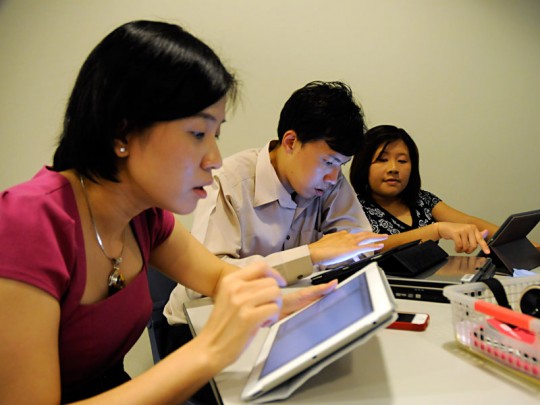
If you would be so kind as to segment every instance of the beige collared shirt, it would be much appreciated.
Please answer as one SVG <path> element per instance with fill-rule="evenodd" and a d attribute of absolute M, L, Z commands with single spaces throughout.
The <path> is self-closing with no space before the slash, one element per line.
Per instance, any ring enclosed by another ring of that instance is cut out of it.
<path fill-rule="evenodd" d="M 242 266 L 257 260 L 263 260 L 284 275 L 305 272 L 304 276 L 311 274 L 314 268 L 307 245 L 320 239 L 324 234 L 341 230 L 355 232 L 372 230 L 352 187 L 341 173 L 335 185 L 326 190 L 323 196 L 306 199 L 298 196 L 293 200 L 279 179 L 271 163 L 268 143 L 263 148 L 245 150 L 225 159 L 222 167 L 214 172 L 214 183 L 207 188 L 208 195 L 206 199 L 200 200 L 194 214 L 192 234 L 213 253 L 224 260 L 238 266 Z M 171 296 L 171 301 L 175 300 L 179 303 L 185 300 L 185 287 L 177 286 Z M 176 305 L 168 305 L 165 313 L 171 323 L 170 313 L 183 310 Z"/>

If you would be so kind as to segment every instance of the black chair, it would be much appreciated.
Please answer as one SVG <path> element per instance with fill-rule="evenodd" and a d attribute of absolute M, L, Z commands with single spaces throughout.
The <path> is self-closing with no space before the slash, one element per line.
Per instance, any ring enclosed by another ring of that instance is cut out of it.
<path fill-rule="evenodd" d="M 178 284 L 154 268 L 150 267 L 147 274 L 150 292 L 153 304 L 153 309 L 151 318 L 147 326 L 148 330 L 154 364 L 155 364 L 182 345 L 192 339 L 192 335 L 187 324 L 170 326 L 163 314 L 164 307 L 168 301 L 172 290 Z M 216 398 L 210 385 L 208 383 L 189 400 L 186 404 L 197 405 L 214 405 L 219 403 Z"/>
<path fill-rule="evenodd" d="M 164 307 L 168 301 L 171 291 L 178 284 L 154 268 L 150 267 L 148 270 L 148 279 L 150 292 L 153 304 L 153 309 L 151 318 L 148 324 L 148 329 L 152 353 L 154 364 L 170 353 L 170 336 L 173 328 L 168 324 L 167 320 L 163 314 Z"/>

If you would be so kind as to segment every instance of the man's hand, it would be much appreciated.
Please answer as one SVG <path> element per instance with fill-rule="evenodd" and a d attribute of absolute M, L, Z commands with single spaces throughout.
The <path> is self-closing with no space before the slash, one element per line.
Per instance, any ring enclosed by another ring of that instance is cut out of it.
<path fill-rule="evenodd" d="M 380 243 L 376 243 L 387 239 L 388 235 L 369 232 L 350 233 L 344 230 L 324 235 L 321 239 L 308 245 L 310 252 L 313 264 L 318 264 L 327 265 L 341 262 L 359 255 L 365 253 L 379 250 L 383 248 L 384 244 Z"/>

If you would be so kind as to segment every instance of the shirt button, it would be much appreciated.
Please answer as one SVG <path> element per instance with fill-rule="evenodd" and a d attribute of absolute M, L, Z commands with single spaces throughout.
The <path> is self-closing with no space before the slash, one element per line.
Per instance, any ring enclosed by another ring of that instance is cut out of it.
<path fill-rule="evenodd" d="M 288 240 L 290 240 L 290 236 L 288 234 L 286 238 Z"/>

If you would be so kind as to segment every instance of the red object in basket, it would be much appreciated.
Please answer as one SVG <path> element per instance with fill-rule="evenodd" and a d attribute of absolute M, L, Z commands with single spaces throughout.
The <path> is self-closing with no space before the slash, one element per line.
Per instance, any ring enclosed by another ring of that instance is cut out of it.
<path fill-rule="evenodd" d="M 535 340 L 535 335 L 531 332 L 527 330 L 520 328 L 516 327 L 512 327 L 507 324 L 500 321 L 494 318 L 487 319 L 488 324 L 494 328 L 500 333 L 528 344 L 533 344 Z"/>

